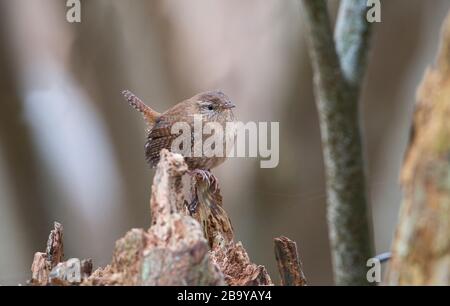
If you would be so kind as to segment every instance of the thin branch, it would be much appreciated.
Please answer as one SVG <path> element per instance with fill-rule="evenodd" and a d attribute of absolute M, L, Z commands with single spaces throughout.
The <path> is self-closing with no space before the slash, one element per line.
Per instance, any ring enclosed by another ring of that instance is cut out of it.
<path fill-rule="evenodd" d="M 282 237 L 274 238 L 274 243 L 275 255 L 277 263 L 281 278 L 281 284 L 284 286 L 306 286 L 307 282 L 304 274 L 302 268 L 302 264 L 298 256 L 297 247 L 296 243 L 286 237 Z"/>
<path fill-rule="evenodd" d="M 320 93 L 329 95 L 336 94 L 344 85 L 341 73 L 339 61 L 334 44 L 332 31 L 326 3 L 322 0 L 315 1 L 313 0 L 302 0 L 304 16 L 308 33 L 308 38 L 310 46 L 310 52 L 311 60 L 315 74 L 315 82 L 329 90 Z"/>
<path fill-rule="evenodd" d="M 342 70 L 345 79 L 350 86 L 355 90 L 359 90 L 360 85 L 364 77 L 367 65 L 368 54 L 372 29 L 371 23 L 367 22 L 367 1 L 361 0 L 343 0 L 340 6 L 336 25 L 335 36 L 336 47 Z"/>
<path fill-rule="evenodd" d="M 372 254 L 372 243 L 370 225 L 368 218 L 362 143 L 360 133 L 358 113 L 358 101 L 361 79 L 366 67 L 356 67 L 360 65 L 365 66 L 368 51 L 369 25 L 361 19 L 363 8 L 366 4 L 365 0 L 344 0 L 338 18 L 338 28 L 336 33 L 337 49 L 334 43 L 326 2 L 322 0 L 302 0 L 302 8 L 305 20 L 310 55 L 313 67 L 316 102 L 319 114 L 327 184 L 328 220 L 335 280 L 338 285 L 350 285 L 367 284 L 366 275 L 366 261 Z"/>

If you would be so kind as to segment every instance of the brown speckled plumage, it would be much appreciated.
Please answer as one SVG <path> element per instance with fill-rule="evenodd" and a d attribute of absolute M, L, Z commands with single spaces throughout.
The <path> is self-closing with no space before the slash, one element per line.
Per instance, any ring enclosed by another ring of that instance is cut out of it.
<path fill-rule="evenodd" d="M 234 121 L 234 116 L 231 110 L 234 106 L 226 95 L 220 91 L 211 91 L 198 94 L 191 98 L 183 101 L 161 114 L 154 111 L 133 94 L 127 91 L 122 92 L 129 104 L 142 113 L 150 128 L 145 147 L 145 154 L 147 161 L 151 167 L 155 167 L 159 161 L 160 157 L 160 150 L 165 149 L 171 150 L 172 142 L 181 134 L 171 134 L 172 125 L 178 122 L 185 122 L 189 124 L 193 134 L 193 130 L 194 115 L 201 115 L 203 123 L 210 122 L 218 122 L 224 127 L 227 122 Z M 190 170 L 199 169 L 207 170 L 216 167 L 225 161 L 226 157 L 185 157 L 185 160 Z M 204 135 L 202 139 L 206 139 L 210 135 Z"/>

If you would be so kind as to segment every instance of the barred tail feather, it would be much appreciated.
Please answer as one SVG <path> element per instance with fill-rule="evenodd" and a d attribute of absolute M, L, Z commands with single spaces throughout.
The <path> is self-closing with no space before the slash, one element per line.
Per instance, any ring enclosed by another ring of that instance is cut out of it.
<path fill-rule="evenodd" d="M 146 121 L 151 126 L 155 123 L 157 119 L 160 115 L 159 113 L 155 111 L 147 105 L 140 99 L 130 91 L 125 89 L 122 93 L 122 94 L 130 105 L 135 109 L 141 113 Z"/>

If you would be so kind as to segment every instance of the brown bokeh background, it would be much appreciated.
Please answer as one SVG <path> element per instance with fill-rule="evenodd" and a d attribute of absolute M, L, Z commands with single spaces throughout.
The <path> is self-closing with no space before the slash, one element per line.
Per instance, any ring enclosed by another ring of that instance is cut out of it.
<path fill-rule="evenodd" d="M 62 222 L 65 228 L 65 257 L 93 257 L 95 265 L 106 265 L 110 260 L 114 242 L 132 227 L 149 227 L 148 202 L 153 171 L 146 166 L 144 159 L 145 126 L 140 117 L 121 99 L 120 92 L 125 88 L 132 90 L 160 112 L 200 91 L 222 88 L 238 106 L 236 114 L 240 121 L 280 121 L 280 163 L 276 169 L 260 169 L 258 159 L 231 159 L 215 171 L 220 180 L 226 209 L 230 214 L 238 240 L 242 240 L 254 262 L 267 266 L 273 279 L 278 282 L 272 243 L 274 236 L 285 235 L 297 241 L 309 284 L 333 284 L 326 225 L 324 172 L 317 115 L 312 93 L 312 76 L 303 33 L 302 17 L 298 0 L 193 0 L 108 0 L 82 1 L 82 23 L 73 25 L 66 21 L 65 0 L 1 0 L 0 8 L 0 284 L 17 284 L 26 282 L 34 252 L 45 248 L 46 238 L 54 220 Z M 374 236 L 377 253 L 389 250 L 402 197 L 398 177 L 408 137 L 416 90 L 427 66 L 433 62 L 438 42 L 440 27 L 450 7 L 449 0 L 382 0 L 382 22 L 375 26 L 372 53 L 361 106 L 363 131 L 367 164 L 368 190 L 374 226 Z M 334 15 L 339 1 L 330 1 L 331 11 Z"/>

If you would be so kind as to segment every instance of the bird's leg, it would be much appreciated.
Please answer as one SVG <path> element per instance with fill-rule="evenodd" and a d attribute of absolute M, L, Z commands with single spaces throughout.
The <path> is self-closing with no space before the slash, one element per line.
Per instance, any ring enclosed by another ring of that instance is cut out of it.
<path fill-rule="evenodd" d="M 215 193 L 218 189 L 218 185 L 217 178 L 208 170 L 198 169 L 196 169 L 189 172 L 189 174 L 195 179 L 194 186 L 192 193 L 193 193 L 193 198 L 191 202 L 188 206 L 188 209 L 191 214 L 195 213 L 199 202 L 198 193 L 198 186 L 197 188 L 198 183 L 201 183 L 206 182 L 207 184 L 207 189 L 213 193 Z"/>
<path fill-rule="evenodd" d="M 189 174 L 193 177 L 194 181 L 193 187 L 192 190 L 192 196 L 193 196 L 191 201 L 187 206 L 189 212 L 192 216 L 197 210 L 197 209 L 199 202 L 198 194 L 197 181 L 198 178 L 204 180 L 207 178 L 206 174 L 203 170 L 197 169 L 196 170 L 190 171 Z"/>
<path fill-rule="evenodd" d="M 196 212 L 198 205 L 199 201 L 197 193 L 197 188 L 195 185 L 193 188 L 193 198 L 191 202 L 187 205 L 187 207 L 189 211 L 190 215 L 192 215 Z"/>

